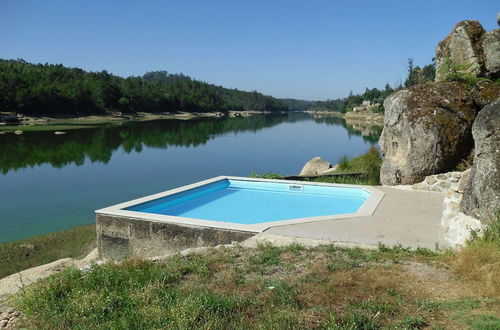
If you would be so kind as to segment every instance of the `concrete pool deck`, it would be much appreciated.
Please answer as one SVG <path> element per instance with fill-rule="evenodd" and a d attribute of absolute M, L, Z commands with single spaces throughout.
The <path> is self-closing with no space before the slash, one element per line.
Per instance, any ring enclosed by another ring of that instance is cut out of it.
<path fill-rule="evenodd" d="M 438 192 L 416 191 L 382 186 L 377 186 L 385 195 L 375 211 L 371 216 L 353 217 L 346 219 L 325 220 L 318 222 L 312 222 L 297 224 L 274 226 L 263 232 L 268 234 L 292 237 L 325 240 L 337 242 L 354 243 L 362 245 L 376 245 L 380 242 L 390 246 L 397 244 L 414 248 L 418 247 L 435 248 L 437 243 L 440 247 L 446 247 L 443 237 L 445 229 L 440 225 L 443 206 L 444 193 Z"/>

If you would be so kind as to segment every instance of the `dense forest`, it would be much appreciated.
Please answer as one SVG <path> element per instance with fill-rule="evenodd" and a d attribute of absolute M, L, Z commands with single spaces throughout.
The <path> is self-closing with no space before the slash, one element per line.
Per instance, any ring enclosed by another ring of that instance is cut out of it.
<path fill-rule="evenodd" d="M 146 112 L 205 112 L 237 110 L 278 111 L 288 110 L 284 101 L 256 92 L 249 92 L 226 88 L 195 80 L 183 74 L 170 74 L 165 71 L 150 72 L 140 77 L 133 76 L 124 78 L 110 74 L 106 71 L 96 72 L 87 72 L 78 68 L 67 68 L 62 65 L 40 64 L 32 64 L 22 60 L 0 60 L 0 111 L 14 112 L 37 116 L 83 115 L 121 112 L 125 113 Z"/>
<path fill-rule="evenodd" d="M 353 107 L 360 104 L 364 101 L 381 104 L 378 108 L 374 109 L 375 112 L 383 112 L 383 102 L 385 98 L 395 91 L 403 88 L 403 83 L 394 88 L 387 84 L 382 90 L 375 88 L 370 89 L 366 88 L 364 92 L 360 94 L 355 94 L 351 91 L 347 97 L 336 99 L 331 99 L 324 101 L 317 101 L 312 108 L 315 110 L 324 110 L 340 112 L 344 113 L 352 110 Z M 429 64 L 421 68 L 413 65 L 413 58 L 408 58 L 408 75 L 404 83 L 404 87 L 410 87 L 415 85 L 433 81 L 435 76 L 435 63 Z"/>
<path fill-rule="evenodd" d="M 306 100 L 294 99 L 286 98 L 288 99 L 280 99 L 286 106 L 289 111 L 303 111 L 307 110 L 311 108 L 315 105 L 316 101 L 310 101 Z"/>
<path fill-rule="evenodd" d="M 35 116 L 76 116 L 96 114 L 113 114 L 119 112 L 129 114 L 140 112 L 154 113 L 163 112 L 219 112 L 251 110 L 258 111 L 285 111 L 324 110 L 340 112 L 346 112 L 365 101 L 381 104 L 374 111 L 383 112 L 383 100 L 394 91 L 402 88 L 403 84 L 394 88 L 387 84 L 384 89 L 368 88 L 361 94 L 355 94 L 351 91 L 348 97 L 317 102 L 297 99 L 280 99 L 265 95 L 255 91 L 250 92 L 226 88 L 193 79 L 186 75 L 169 73 L 165 71 L 148 72 L 142 76 L 133 76 L 125 78 L 113 75 L 105 71 L 97 72 L 88 72 L 78 68 L 68 68 L 61 65 L 41 64 L 32 64 L 22 60 L 0 60 L 0 111 L 13 112 Z M 435 64 L 430 64 L 423 67 L 413 66 L 413 59 L 408 59 L 408 75 L 404 85 L 408 87 L 434 80 Z"/>

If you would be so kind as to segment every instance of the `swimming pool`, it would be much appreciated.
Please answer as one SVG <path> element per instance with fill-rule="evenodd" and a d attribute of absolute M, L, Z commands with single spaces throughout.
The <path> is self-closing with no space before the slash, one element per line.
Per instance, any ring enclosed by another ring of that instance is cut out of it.
<path fill-rule="evenodd" d="M 218 181 L 161 198 L 125 208 L 126 210 L 198 219 L 246 224 L 253 224 L 309 217 L 354 213 L 372 195 L 364 189 L 313 185 L 307 184 L 253 181 L 249 180 L 222 179 Z"/>
<path fill-rule="evenodd" d="M 221 176 L 168 191 L 101 209 L 96 211 L 96 220 L 99 252 L 101 256 L 113 258 L 137 254 L 143 256 L 157 255 L 166 251 L 179 251 L 184 248 L 224 244 L 242 240 L 256 233 L 263 232 L 270 227 L 308 222 L 351 218 L 372 215 L 384 194 L 374 187 L 279 180 L 274 180 Z"/>

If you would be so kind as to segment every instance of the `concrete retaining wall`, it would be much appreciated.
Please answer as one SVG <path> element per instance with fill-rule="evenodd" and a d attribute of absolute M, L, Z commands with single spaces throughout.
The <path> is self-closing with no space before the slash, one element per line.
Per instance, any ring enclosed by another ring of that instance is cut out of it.
<path fill-rule="evenodd" d="M 254 235 L 252 232 L 248 232 L 197 226 L 193 226 L 151 221 L 133 218 L 96 214 L 97 242 L 99 257 L 105 259 L 121 259 L 133 256 L 139 256 L 143 258 L 166 255 L 190 248 L 213 246 L 235 242 L 240 242 Z"/>

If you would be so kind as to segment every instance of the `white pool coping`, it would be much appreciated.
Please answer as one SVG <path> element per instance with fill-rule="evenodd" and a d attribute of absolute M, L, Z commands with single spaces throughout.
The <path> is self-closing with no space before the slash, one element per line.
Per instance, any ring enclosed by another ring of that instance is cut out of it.
<path fill-rule="evenodd" d="M 372 186 L 322 183 L 287 180 L 264 179 L 244 177 L 224 176 L 219 176 L 213 178 L 148 196 L 96 210 L 95 213 L 99 215 L 105 215 L 157 222 L 177 224 L 187 226 L 195 226 L 215 228 L 260 233 L 265 231 L 271 227 L 312 222 L 370 216 L 374 213 L 384 196 L 384 192 Z M 220 181 L 225 179 L 234 180 L 281 183 L 288 184 L 309 185 L 335 187 L 342 188 L 354 188 L 366 190 L 370 195 L 357 212 L 353 213 L 300 218 L 253 224 L 242 224 L 227 222 L 206 220 L 150 213 L 127 210 L 123 209 L 136 205 L 172 195 L 215 182 Z"/>

